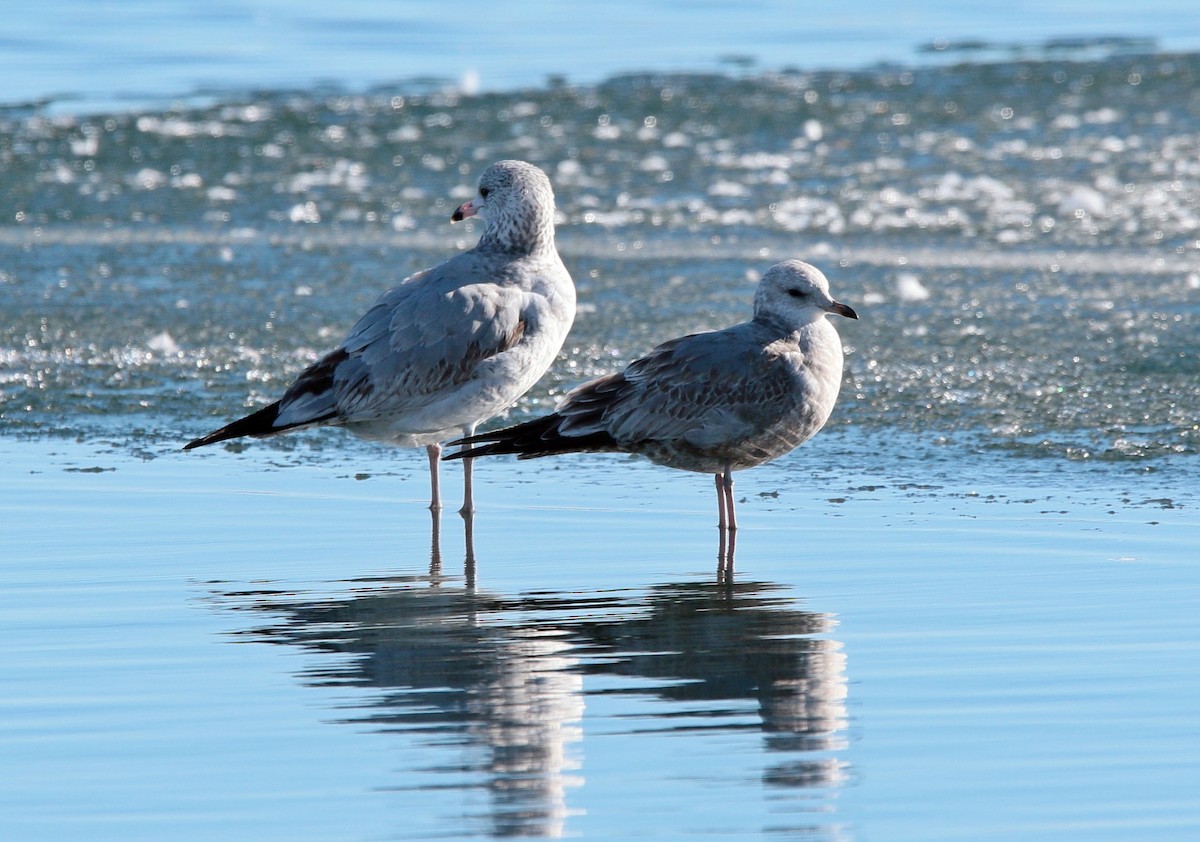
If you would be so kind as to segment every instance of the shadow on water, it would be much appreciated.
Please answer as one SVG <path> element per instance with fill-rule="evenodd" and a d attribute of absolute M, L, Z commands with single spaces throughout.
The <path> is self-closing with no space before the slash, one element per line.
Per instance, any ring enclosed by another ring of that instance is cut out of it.
<path fill-rule="evenodd" d="M 845 746 L 847 675 L 840 643 L 827 637 L 835 624 L 831 615 L 801 610 L 780 585 L 718 576 L 717 581 L 668 582 L 644 589 L 492 594 L 474 586 L 471 522 L 467 519 L 467 576 L 443 576 L 435 514 L 430 574 L 331 583 L 332 594 L 298 595 L 293 590 L 215 593 L 218 605 L 267 618 L 238 634 L 239 639 L 289 646 L 329 656 L 303 671 L 299 679 L 313 687 L 355 687 L 365 691 L 342 722 L 413 738 L 428 759 L 386 789 L 424 791 L 454 789 L 487 791 L 487 802 L 468 821 L 488 835 L 553 837 L 569 832 L 573 790 L 600 773 L 583 764 L 588 731 L 639 733 L 702 740 L 712 734 L 760 732 L 757 752 L 762 788 L 802 792 L 841 785 L 847 770 L 837 755 Z M 585 729 L 584 712 L 590 704 L 594 710 Z"/>

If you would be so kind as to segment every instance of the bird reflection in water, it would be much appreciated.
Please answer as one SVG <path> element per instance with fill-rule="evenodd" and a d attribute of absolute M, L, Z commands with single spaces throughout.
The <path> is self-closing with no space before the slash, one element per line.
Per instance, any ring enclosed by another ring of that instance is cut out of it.
<path fill-rule="evenodd" d="M 443 581 L 441 539 L 441 510 L 436 508 L 431 508 L 431 542 L 429 576 L 429 583 L 433 586 L 439 586 Z M 463 523 L 464 547 L 464 574 L 465 586 L 469 589 L 474 589 L 476 582 L 476 563 L 474 547 L 474 513 L 469 511 L 460 513 Z"/>
<path fill-rule="evenodd" d="M 840 643 L 827 637 L 834 624 L 830 615 L 798 610 L 794 599 L 769 582 L 672 582 L 641 590 L 504 595 L 484 593 L 455 581 L 416 577 L 348 583 L 353 592 L 300 600 L 292 593 L 221 594 L 221 604 L 274 618 L 245 632 L 255 640 L 343 656 L 310 668 L 300 676 L 308 684 L 358 687 L 367 691 L 346 721 L 404 734 L 444 760 L 415 769 L 398 788 L 478 790 L 481 780 L 489 795 L 487 808 L 471 818 L 494 836 L 556 837 L 570 832 L 571 789 L 585 785 L 583 714 L 590 694 L 602 693 L 610 701 L 623 695 L 642 707 L 650 697 L 660 709 L 651 730 L 675 734 L 745 731 L 748 713 L 763 735 L 764 785 L 798 792 L 841 784 L 846 770 L 836 754 L 845 747 L 847 677 Z M 607 720 L 604 728 L 622 727 L 619 715 Z"/>
<path fill-rule="evenodd" d="M 720 529 L 719 534 L 719 539 L 717 565 L 717 582 L 721 584 L 731 584 L 733 580 L 736 530 Z"/>

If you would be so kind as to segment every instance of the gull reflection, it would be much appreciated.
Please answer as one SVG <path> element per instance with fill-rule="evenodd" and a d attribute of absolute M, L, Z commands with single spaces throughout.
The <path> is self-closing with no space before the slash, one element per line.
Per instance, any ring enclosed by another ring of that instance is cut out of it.
<path fill-rule="evenodd" d="M 431 508 L 431 539 L 429 577 L 430 584 L 436 586 L 442 584 L 441 512 L 440 508 Z M 476 582 L 476 564 L 474 546 L 474 512 L 459 513 L 463 521 L 464 549 L 464 575 L 466 587 L 473 590 Z"/>
<path fill-rule="evenodd" d="M 733 579 L 736 536 L 736 530 L 729 530 L 721 529 L 719 533 L 719 540 L 717 564 L 717 583 L 732 583 Z"/>
<path fill-rule="evenodd" d="M 825 636 L 835 625 L 830 615 L 797 610 L 792 599 L 771 595 L 779 586 L 758 582 L 669 584 L 653 588 L 643 598 L 645 615 L 585 623 L 576 629 L 595 653 L 612 652 L 620 655 L 589 666 L 587 671 L 663 680 L 655 692 L 666 701 L 691 703 L 748 700 L 755 702 L 767 750 L 785 752 L 831 752 L 845 748 L 847 682 L 845 657 L 840 643 Z M 802 763 L 806 775 L 801 780 L 794 773 L 768 774 L 774 784 L 791 778 L 796 786 L 829 786 L 841 783 L 842 765 L 826 758 Z"/>
<path fill-rule="evenodd" d="M 323 598 L 297 599 L 295 594 L 222 594 L 222 603 L 269 616 L 272 620 L 247 632 L 259 640 L 336 655 L 301 675 L 308 684 L 360 687 L 367 691 L 346 721 L 405 734 L 420 741 L 438 761 L 405 776 L 404 789 L 486 788 L 487 808 L 469 818 L 495 836 L 557 837 L 569 833 L 571 791 L 585 784 L 583 715 L 590 693 L 653 699 L 662 707 L 655 719 L 660 730 L 681 733 L 745 729 L 749 711 L 763 737 L 766 787 L 797 790 L 840 785 L 845 767 L 835 754 L 845 746 L 847 669 L 840 645 L 827 636 L 833 626 L 831 616 L 797 609 L 795 600 L 770 583 L 692 582 L 662 584 L 644 591 L 543 593 L 510 596 L 482 593 L 455 580 L 415 577 L 348 583 L 352 590 Z"/>
<path fill-rule="evenodd" d="M 257 639 L 350 657 L 307 670 L 301 678 L 309 684 L 351 686 L 371 691 L 348 721 L 416 736 L 446 755 L 443 761 L 428 768 L 417 789 L 456 786 L 441 778 L 482 780 L 491 797 L 486 816 L 491 836 L 562 836 L 567 815 L 567 790 L 580 782 L 571 774 L 579 765 L 580 722 L 584 707 L 583 679 L 567 633 L 552 627 L 509 624 L 505 615 L 511 608 L 504 600 L 444 582 L 432 588 L 422 576 L 361 589 L 365 583 L 355 581 L 356 593 L 347 597 L 278 602 L 259 595 L 248 607 L 281 617 L 281 622 L 251 630 Z"/>

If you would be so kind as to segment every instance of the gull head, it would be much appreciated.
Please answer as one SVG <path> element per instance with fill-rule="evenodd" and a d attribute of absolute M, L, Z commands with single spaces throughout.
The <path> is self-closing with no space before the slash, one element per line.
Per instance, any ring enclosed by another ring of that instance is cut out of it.
<path fill-rule="evenodd" d="M 820 319 L 828 312 L 854 319 L 859 318 L 852 308 L 835 300 L 830 295 L 828 281 L 819 269 L 803 261 L 792 259 L 775 264 L 764 274 L 757 288 L 754 303 L 755 318 L 780 324 L 791 330 L 797 330 Z"/>
<path fill-rule="evenodd" d="M 479 217 L 486 226 L 477 248 L 509 252 L 532 252 L 553 245 L 554 227 L 554 196 L 549 179 L 541 169 L 523 161 L 505 160 L 494 163 L 485 170 L 479 180 L 477 195 L 457 208 L 450 219 L 453 223 L 472 217 Z"/>

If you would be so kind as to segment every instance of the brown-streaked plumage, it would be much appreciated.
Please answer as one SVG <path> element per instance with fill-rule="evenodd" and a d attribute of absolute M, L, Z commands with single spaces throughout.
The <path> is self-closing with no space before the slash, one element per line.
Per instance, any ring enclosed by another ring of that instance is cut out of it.
<path fill-rule="evenodd" d="M 817 268 L 798 260 L 787 260 L 768 269 L 757 286 L 752 320 L 722 330 L 695 334 L 665 342 L 621 371 L 590 381 L 569 392 L 552 414 L 512 427 L 462 438 L 464 449 L 446 459 L 512 453 L 524 459 L 570 452 L 624 452 L 642 454 L 659 465 L 715 475 L 721 529 L 736 529 L 732 472 L 774 460 L 811 438 L 827 422 L 836 401 L 842 380 L 843 352 L 839 334 L 825 316 L 831 313 L 857 320 L 855 311 L 831 298 L 827 280 Z"/>

